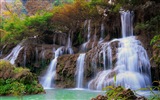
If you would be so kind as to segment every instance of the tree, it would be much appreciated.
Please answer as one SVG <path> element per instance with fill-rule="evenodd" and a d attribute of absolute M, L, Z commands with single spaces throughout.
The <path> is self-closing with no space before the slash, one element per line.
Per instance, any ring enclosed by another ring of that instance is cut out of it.
<path fill-rule="evenodd" d="M 45 0 L 28 0 L 26 4 L 26 9 L 28 13 L 28 15 L 33 15 L 37 12 L 42 10 L 47 11 L 51 10 L 52 9 L 52 5 L 49 1 Z"/>

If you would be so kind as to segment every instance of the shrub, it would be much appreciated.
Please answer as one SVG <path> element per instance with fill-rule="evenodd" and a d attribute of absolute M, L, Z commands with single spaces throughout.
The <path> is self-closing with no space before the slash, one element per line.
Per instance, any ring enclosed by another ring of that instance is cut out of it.
<path fill-rule="evenodd" d="M 38 82 L 38 78 L 27 69 L 23 68 L 18 68 L 14 66 L 8 62 L 3 60 L 1 60 L 0 63 L 0 73 L 6 73 L 6 69 L 10 71 L 10 74 L 13 76 L 8 75 L 10 76 L 3 75 L 1 76 L 0 81 L 0 95 L 9 95 L 20 96 L 26 94 L 35 94 L 39 93 L 44 92 L 44 91 L 42 87 Z"/>

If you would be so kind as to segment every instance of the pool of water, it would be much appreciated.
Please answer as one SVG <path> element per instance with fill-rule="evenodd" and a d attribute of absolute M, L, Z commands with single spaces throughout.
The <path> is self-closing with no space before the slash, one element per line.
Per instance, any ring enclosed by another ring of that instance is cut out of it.
<path fill-rule="evenodd" d="M 46 94 L 31 95 L 23 96 L 23 100 L 89 100 L 94 97 L 95 97 L 99 94 L 104 94 L 104 92 L 100 91 L 83 90 L 73 89 L 48 89 L 47 91 L 46 89 Z M 1 95 L 0 100 L 20 100 L 16 97 L 8 96 L 4 97 L 4 96 L 2 97 Z"/>
<path fill-rule="evenodd" d="M 99 94 L 105 94 L 105 92 L 99 91 L 94 91 L 82 89 L 81 90 L 77 89 L 47 89 L 46 92 L 46 94 L 30 95 L 23 96 L 23 100 L 91 100 L 91 98 L 95 97 Z M 2 96 L 1 95 L 0 100 L 21 100 L 17 98 L 18 97 L 8 96 Z M 140 95 L 142 95 L 148 98 L 152 95 L 150 92 L 151 91 L 138 91 L 137 93 Z M 159 93 L 155 91 L 156 94 Z"/>

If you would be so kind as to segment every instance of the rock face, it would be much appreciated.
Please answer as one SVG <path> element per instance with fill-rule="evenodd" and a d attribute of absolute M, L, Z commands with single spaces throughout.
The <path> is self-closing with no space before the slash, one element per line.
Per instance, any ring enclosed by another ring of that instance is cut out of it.
<path fill-rule="evenodd" d="M 78 54 L 74 54 L 76 55 L 68 55 L 60 56 L 58 59 L 57 68 L 56 73 L 57 71 L 57 76 L 55 78 L 56 83 L 54 84 L 57 84 L 57 87 L 66 88 L 75 87 L 75 77 L 76 67 L 76 63 L 78 56 Z"/>

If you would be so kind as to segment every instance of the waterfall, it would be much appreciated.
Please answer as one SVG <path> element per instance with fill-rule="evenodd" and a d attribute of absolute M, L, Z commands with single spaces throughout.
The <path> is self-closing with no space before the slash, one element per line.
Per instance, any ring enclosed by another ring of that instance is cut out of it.
<path fill-rule="evenodd" d="M 122 37 L 124 38 L 128 36 L 133 36 L 133 12 L 127 11 L 120 11 L 121 15 L 121 19 L 122 33 Z"/>
<path fill-rule="evenodd" d="M 54 82 L 54 78 L 56 74 L 57 59 L 57 58 L 63 54 L 64 53 L 64 49 L 63 51 L 64 47 L 62 47 L 58 48 L 55 52 L 55 57 L 51 62 L 48 68 L 46 73 L 42 79 L 41 78 L 41 83 L 44 88 L 47 89 L 54 87 L 53 80 Z"/>
<path fill-rule="evenodd" d="M 24 49 L 23 60 L 23 66 L 26 66 L 26 48 Z"/>
<path fill-rule="evenodd" d="M 84 53 L 82 54 L 80 54 L 77 60 L 76 66 L 77 68 L 77 71 L 76 69 L 77 76 L 76 80 L 77 86 L 75 87 L 79 88 L 83 88 L 83 79 L 84 69 L 85 55 L 87 54 Z"/>
<path fill-rule="evenodd" d="M 88 32 L 87 41 L 89 41 L 91 36 L 91 20 L 88 20 Z"/>
<path fill-rule="evenodd" d="M 84 29 L 86 25 L 88 22 L 87 31 L 87 42 L 83 43 L 81 47 L 81 51 L 84 52 L 88 51 L 87 50 L 87 47 L 90 41 L 91 37 L 91 20 L 86 20 L 84 23 Z"/>
<path fill-rule="evenodd" d="M 150 64 L 148 56 L 146 51 L 142 46 L 140 41 L 136 39 L 137 38 L 133 36 L 133 12 L 127 11 L 120 11 L 121 15 L 122 31 L 122 38 L 118 39 L 115 39 L 107 43 L 103 43 L 102 46 L 102 51 L 99 53 L 103 53 L 103 58 L 104 70 L 99 72 L 94 79 L 91 80 L 88 85 L 88 88 L 93 89 L 101 90 L 105 87 L 113 84 L 117 86 L 121 85 L 122 86 L 126 88 L 136 89 L 143 88 L 144 88 L 151 85 L 151 79 Z M 112 69 L 113 64 L 112 66 L 112 45 L 110 44 L 117 42 L 118 44 L 117 52 L 116 56 L 117 58 L 114 69 L 113 67 Z M 116 82 L 114 79 L 115 75 L 116 77 Z M 108 63 L 105 62 L 109 61 L 108 62 Z M 107 54 L 106 52 L 107 50 Z"/>
<path fill-rule="evenodd" d="M 15 47 L 14 47 L 10 54 L 6 57 L 2 59 L 10 61 L 11 64 L 15 64 L 15 60 L 16 60 L 20 52 L 23 48 L 21 45 L 22 44 L 19 44 Z"/>
<path fill-rule="evenodd" d="M 36 46 L 35 50 L 36 54 L 35 58 L 36 57 L 35 59 L 37 64 L 38 62 L 38 48 Z"/>
<path fill-rule="evenodd" d="M 73 54 L 74 53 L 72 48 L 72 44 L 70 34 L 69 34 L 68 38 L 66 51 L 70 54 Z"/>
<path fill-rule="evenodd" d="M 101 30 L 100 41 L 102 41 L 104 37 L 104 33 L 105 29 L 104 27 L 104 23 L 102 23 L 101 26 Z"/>

